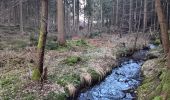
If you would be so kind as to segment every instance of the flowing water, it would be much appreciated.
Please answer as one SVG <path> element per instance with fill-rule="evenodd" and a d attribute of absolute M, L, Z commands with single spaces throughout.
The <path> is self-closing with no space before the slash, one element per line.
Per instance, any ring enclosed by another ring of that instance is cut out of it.
<path fill-rule="evenodd" d="M 143 62 L 144 61 L 137 61 L 130 59 L 123 62 L 122 62 L 120 66 L 112 70 L 112 74 L 105 78 L 105 80 L 98 85 L 95 86 L 89 90 L 84 93 L 81 93 L 79 97 L 78 96 L 78 100 L 134 100 L 136 99 L 135 90 L 140 84 L 141 80 L 141 66 Z M 143 52 L 147 52 L 147 50 L 141 50 L 141 54 L 143 55 L 147 55 Z M 153 45 L 149 45 L 150 50 L 156 47 Z M 140 52 L 139 50 L 138 52 Z"/>
<path fill-rule="evenodd" d="M 130 61 L 126 61 L 121 64 L 119 68 L 113 69 L 112 74 L 108 76 L 105 80 L 98 85 L 97 85 L 91 89 L 85 92 L 86 93 L 81 93 L 81 94 L 78 99 L 81 100 L 131 100 L 135 99 L 134 90 L 136 88 L 139 86 L 141 80 L 140 75 L 140 66 L 142 63 L 137 62 L 133 60 L 128 60 Z"/>

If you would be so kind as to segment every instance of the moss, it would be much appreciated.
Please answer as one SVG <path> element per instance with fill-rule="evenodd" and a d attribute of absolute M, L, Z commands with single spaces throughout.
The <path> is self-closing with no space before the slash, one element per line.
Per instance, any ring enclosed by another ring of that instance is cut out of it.
<path fill-rule="evenodd" d="M 66 93 L 60 93 L 58 94 L 54 92 L 50 92 L 44 100 L 67 100 L 67 96 Z"/>
<path fill-rule="evenodd" d="M 81 58 L 77 56 L 71 56 L 67 57 L 64 61 L 64 63 L 70 66 L 72 66 L 77 63 L 81 61 Z"/>
<path fill-rule="evenodd" d="M 158 62 L 157 66 L 154 67 L 158 69 L 159 70 L 155 73 L 153 73 L 155 74 L 149 77 L 147 75 L 147 79 L 145 76 L 141 86 L 138 88 L 138 96 L 139 100 L 141 100 L 145 99 L 150 100 L 154 99 L 155 96 L 156 98 L 156 96 L 161 94 L 162 90 L 162 84 L 161 80 L 163 79 L 160 79 L 164 76 L 163 74 L 165 73 L 162 73 L 162 65 L 164 62 L 163 60 L 163 62 L 160 60 L 156 61 L 157 64 Z M 160 63 L 161 61 L 161 65 Z"/>
<path fill-rule="evenodd" d="M 79 75 L 73 74 L 69 74 L 71 75 L 64 75 L 60 77 L 57 79 L 57 83 L 61 85 L 61 86 L 65 86 L 70 83 L 74 84 L 75 85 L 81 84 L 80 83 L 80 79 Z"/>
<path fill-rule="evenodd" d="M 41 76 L 40 72 L 39 72 L 38 68 L 34 68 L 32 76 L 32 80 L 36 80 L 34 81 L 40 80 Z"/>
<path fill-rule="evenodd" d="M 44 34 L 41 30 L 43 29 L 40 29 L 39 40 L 38 39 L 38 44 L 37 48 L 41 49 L 43 44 L 43 39 L 44 41 L 43 37 L 43 33 Z"/>
<path fill-rule="evenodd" d="M 161 100 L 161 97 L 158 95 L 166 95 L 167 98 L 166 99 L 170 98 L 170 72 L 169 70 L 165 69 L 165 60 L 161 59 L 156 63 L 158 63 L 157 66 L 159 68 L 160 72 L 158 75 L 158 73 L 154 73 L 156 74 L 152 77 L 147 78 L 149 79 L 144 79 L 143 83 L 138 89 L 139 100 L 142 98 L 150 100 L 150 99 L 157 100 Z"/>
<path fill-rule="evenodd" d="M 159 81 L 155 80 L 151 80 L 153 81 L 149 81 L 147 82 L 142 84 L 138 89 L 138 96 L 139 100 L 148 99 L 148 100 L 153 99 L 157 94 L 158 96 L 161 90 L 160 86 L 159 88 L 157 88 L 159 85 Z"/>
<path fill-rule="evenodd" d="M 162 85 L 162 93 L 167 95 L 167 98 L 170 98 L 170 87 L 169 89 L 170 85 L 170 70 L 166 70 L 168 71 L 165 71 L 164 75 L 162 77 L 162 83 L 161 81 Z"/>
<path fill-rule="evenodd" d="M 157 96 L 152 100 L 163 100 L 161 96 Z"/>
<path fill-rule="evenodd" d="M 94 69 L 90 69 L 86 72 L 90 73 L 91 77 L 95 80 L 97 80 L 101 77 L 100 76 Z"/>
<path fill-rule="evenodd" d="M 160 45 L 161 44 L 160 39 L 155 39 L 155 41 L 153 41 L 153 44 L 156 45 Z"/>

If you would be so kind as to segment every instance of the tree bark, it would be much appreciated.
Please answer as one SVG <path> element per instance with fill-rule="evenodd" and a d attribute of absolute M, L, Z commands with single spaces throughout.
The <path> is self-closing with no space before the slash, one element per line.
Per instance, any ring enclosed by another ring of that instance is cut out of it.
<path fill-rule="evenodd" d="M 117 0 L 116 5 L 117 3 L 116 10 L 116 25 L 118 25 L 118 20 L 119 8 L 119 0 Z"/>
<path fill-rule="evenodd" d="M 79 0 L 77 0 L 77 9 L 76 7 L 77 16 L 76 29 L 76 34 L 79 33 L 79 12 L 80 4 Z"/>
<path fill-rule="evenodd" d="M 56 0 L 57 2 L 57 14 L 58 18 L 57 16 L 57 21 L 58 25 L 57 23 L 58 29 L 57 27 L 58 31 L 58 40 L 60 45 L 65 45 L 65 35 L 64 22 L 64 9 L 63 0 Z"/>
<path fill-rule="evenodd" d="M 164 53 L 167 54 L 169 51 L 169 40 L 168 29 L 166 21 L 165 14 L 164 15 L 163 10 L 161 5 L 161 1 L 159 0 L 155 0 L 155 6 L 158 18 L 159 24 L 160 24 L 161 34 L 162 41 L 163 45 L 162 43 L 164 49 Z"/>
<path fill-rule="evenodd" d="M 47 26 L 48 20 L 48 0 L 41 0 L 41 20 L 40 24 L 41 22 L 40 27 L 39 39 L 37 49 L 38 47 L 38 70 L 40 74 L 39 77 L 40 75 L 39 80 L 40 78 L 42 82 L 43 78 L 43 75 L 42 77 L 43 73 L 43 69 L 44 55 L 46 41 L 47 33 L 47 28 L 48 24 Z"/>
<path fill-rule="evenodd" d="M 131 4 L 133 4 L 132 0 L 130 0 L 130 6 L 129 19 L 129 33 L 133 32 L 132 31 L 132 9 L 133 5 Z"/>
<path fill-rule="evenodd" d="M 23 31 L 23 14 L 22 16 L 23 13 L 22 0 L 20 0 L 20 30 L 21 34 L 25 33 Z"/>
<path fill-rule="evenodd" d="M 147 24 L 147 0 L 144 0 L 144 12 L 143 25 L 143 32 L 147 31 L 146 30 Z"/>

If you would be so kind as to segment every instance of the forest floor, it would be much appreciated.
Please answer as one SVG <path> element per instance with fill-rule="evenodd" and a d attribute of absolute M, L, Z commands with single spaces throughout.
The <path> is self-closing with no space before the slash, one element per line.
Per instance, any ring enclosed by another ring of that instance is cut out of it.
<path fill-rule="evenodd" d="M 49 35 L 47 40 L 45 56 L 45 60 L 44 67 L 47 67 L 48 71 L 48 80 L 44 82 L 43 86 L 38 82 L 32 80 L 33 76 L 32 74 L 36 66 L 37 58 L 37 54 L 36 49 L 37 39 L 29 35 L 20 35 L 16 32 L 12 31 L 10 32 L 5 30 L 0 30 L 0 100 L 8 100 L 12 99 L 19 100 L 43 100 L 41 99 L 48 100 L 64 100 L 65 97 L 69 95 L 73 96 L 77 90 L 81 86 L 89 86 L 95 82 L 94 80 L 100 81 L 104 77 L 118 64 L 117 58 L 124 56 L 131 52 L 134 48 L 135 34 L 124 34 L 121 39 L 118 34 L 103 34 L 94 38 L 90 39 L 84 38 L 85 39 L 74 38 L 67 41 L 66 46 L 59 46 L 56 41 L 55 35 Z M 137 49 L 140 49 L 147 45 L 148 45 L 149 41 L 148 36 L 141 34 L 138 38 L 136 46 Z"/>

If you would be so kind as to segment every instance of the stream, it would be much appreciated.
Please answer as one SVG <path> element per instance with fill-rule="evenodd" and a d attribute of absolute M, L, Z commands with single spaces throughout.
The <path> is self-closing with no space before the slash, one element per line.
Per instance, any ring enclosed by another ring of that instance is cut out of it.
<path fill-rule="evenodd" d="M 140 84 L 142 80 L 141 77 L 141 65 L 142 65 L 144 61 L 140 59 L 136 60 L 128 58 L 127 58 L 128 60 L 123 61 L 118 67 L 113 69 L 111 74 L 104 79 L 101 83 L 95 86 L 84 93 L 81 93 L 79 97 L 78 96 L 78 100 L 136 100 L 135 90 Z M 138 54 L 142 57 L 147 55 L 148 50 L 140 50 L 134 53 Z M 150 50 L 156 47 L 153 45 L 149 45 Z"/>

